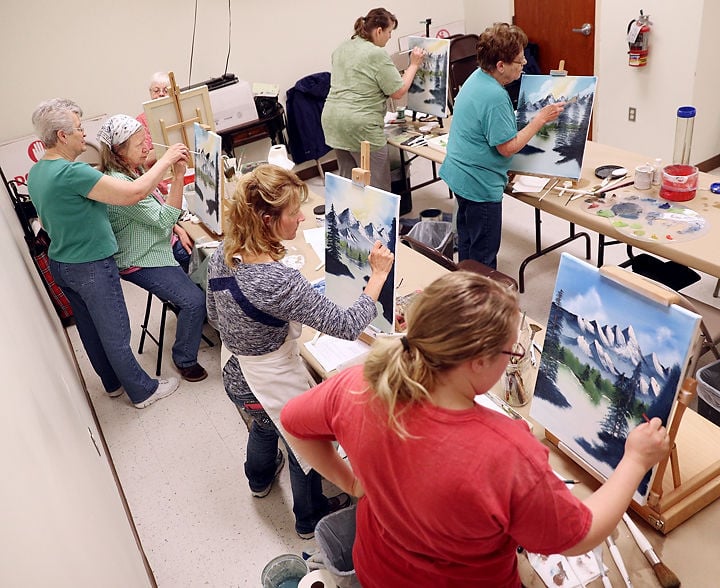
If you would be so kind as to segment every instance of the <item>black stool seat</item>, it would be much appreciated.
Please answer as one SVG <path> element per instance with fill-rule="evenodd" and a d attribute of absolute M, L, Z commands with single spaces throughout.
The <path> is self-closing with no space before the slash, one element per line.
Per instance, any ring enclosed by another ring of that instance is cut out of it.
<path fill-rule="evenodd" d="M 648 254 L 643 253 L 633 257 L 629 264 L 633 272 L 637 273 L 665 285 L 673 290 L 678 291 L 700 280 L 701 276 L 693 270 L 683 265 L 673 261 L 664 261 Z"/>

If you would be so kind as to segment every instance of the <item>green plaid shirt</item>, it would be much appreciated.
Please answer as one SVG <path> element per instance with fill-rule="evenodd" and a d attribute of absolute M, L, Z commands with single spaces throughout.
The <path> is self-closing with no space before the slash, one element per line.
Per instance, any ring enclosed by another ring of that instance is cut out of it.
<path fill-rule="evenodd" d="M 173 256 L 171 245 L 172 229 L 183 211 L 165 203 L 157 190 L 134 205 L 128 206 L 108 205 L 108 215 L 118 243 L 118 251 L 114 256 L 120 271 L 133 267 L 158 267 L 178 265 Z M 112 172 L 108 175 L 129 181 L 133 179 L 119 172 Z"/>

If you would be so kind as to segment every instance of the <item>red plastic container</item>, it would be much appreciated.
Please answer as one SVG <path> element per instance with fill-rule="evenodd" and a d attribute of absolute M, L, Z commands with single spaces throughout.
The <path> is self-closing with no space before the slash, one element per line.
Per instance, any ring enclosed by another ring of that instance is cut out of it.
<path fill-rule="evenodd" d="M 659 194 L 664 199 L 672 201 L 687 201 L 694 198 L 697 190 L 699 172 L 697 167 L 690 165 L 676 164 L 663 167 L 661 188 Z"/>

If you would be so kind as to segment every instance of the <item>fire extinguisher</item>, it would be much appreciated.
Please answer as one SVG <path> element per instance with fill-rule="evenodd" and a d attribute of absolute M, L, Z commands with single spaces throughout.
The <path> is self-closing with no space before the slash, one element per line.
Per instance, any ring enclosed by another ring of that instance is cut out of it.
<path fill-rule="evenodd" d="M 649 19 L 649 15 L 644 15 L 643 10 L 640 10 L 640 17 L 629 22 L 627 32 L 627 41 L 629 45 L 628 57 L 629 55 L 628 65 L 632 67 L 645 67 L 647 63 L 649 51 L 649 40 L 652 22 Z"/>

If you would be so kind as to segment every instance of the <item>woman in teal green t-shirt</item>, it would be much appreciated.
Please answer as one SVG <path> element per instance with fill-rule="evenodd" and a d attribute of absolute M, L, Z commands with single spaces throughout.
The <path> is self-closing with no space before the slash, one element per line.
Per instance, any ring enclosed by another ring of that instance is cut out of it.
<path fill-rule="evenodd" d="M 512 156 L 523 148 L 546 123 L 555 120 L 564 109 L 564 102 L 547 104 L 519 133 L 510 97 L 503 87 L 520 78 L 525 64 L 524 49 L 528 42 L 526 34 L 518 27 L 504 23 L 497 23 L 480 34 L 477 47 L 478 68 L 463 85 L 455 101 L 451 131 L 449 136 L 446 156 L 439 173 L 457 198 L 458 260 L 473 259 L 495 269 L 501 238 L 503 192 L 508 180 L 507 174 Z"/>
<path fill-rule="evenodd" d="M 41 221 L 51 240 L 49 251 L 51 273 L 70 301 L 79 334 L 88 357 L 109 396 L 116 397 L 126 392 L 135 407 L 143 408 L 175 391 L 179 385 L 176 378 L 159 381 L 149 376 L 137 362 L 130 347 L 130 325 L 117 267 L 113 255 L 117 249 L 117 243 L 108 219 L 107 204 L 130 205 L 144 198 L 158 183 L 169 166 L 181 160 L 187 161 L 188 149 L 182 144 L 173 145 L 148 173 L 131 183 L 106 176 L 86 163 L 73 161 L 86 150 L 85 133 L 81 121 L 82 111 L 78 105 L 67 99 L 51 99 L 39 105 L 32 115 L 33 125 L 46 150 L 43 157 L 31 168 L 28 180 L 28 189 Z"/>

